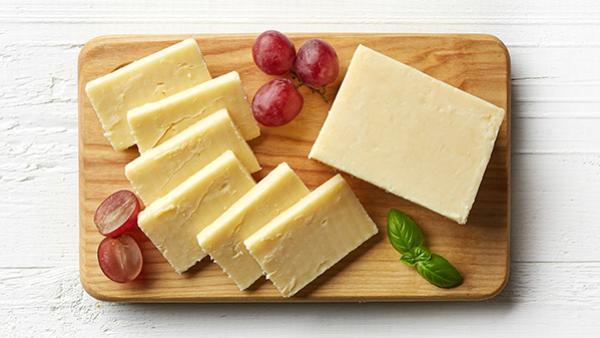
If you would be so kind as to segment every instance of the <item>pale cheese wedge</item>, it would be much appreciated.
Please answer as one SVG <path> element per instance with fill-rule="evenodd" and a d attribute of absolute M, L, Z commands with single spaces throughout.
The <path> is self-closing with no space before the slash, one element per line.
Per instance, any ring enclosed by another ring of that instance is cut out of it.
<path fill-rule="evenodd" d="M 351 189 L 340 175 L 336 175 L 265 225 L 244 241 L 246 248 L 282 295 L 288 297 L 292 296 L 368 239 L 378 232 L 378 228 L 370 218 Z"/>
<path fill-rule="evenodd" d="M 211 257 L 232 279 L 241 290 L 246 289 L 262 275 L 262 270 L 256 261 L 251 257 L 242 242 L 271 220 L 309 193 L 308 189 L 294 172 L 286 163 L 282 163 L 271 172 L 216 220 L 198 234 L 197 239 L 199 244 Z"/>
<path fill-rule="evenodd" d="M 196 234 L 212 222 L 255 185 L 254 181 L 246 169 L 230 150 L 196 173 L 170 192 L 150 205 L 138 215 L 138 223 L 140 228 L 148 237 L 173 267 L 177 273 L 182 273 L 206 256 L 196 240 Z"/>
<path fill-rule="evenodd" d="M 188 39 L 135 61 L 112 72 L 89 82 L 85 85 L 85 90 L 92 106 L 96 112 L 106 136 L 115 150 L 123 150 L 135 144 L 127 120 L 127 112 L 131 109 L 147 103 L 159 100 L 206 81 L 211 77 L 197 43 L 194 39 Z"/>
<path fill-rule="evenodd" d="M 220 109 L 227 109 L 231 117 L 244 139 L 249 140 L 260 135 L 260 129 L 252 114 L 250 106 L 243 90 L 239 74 L 233 71 L 159 101 L 151 103 L 135 108 L 128 113 L 128 122 L 139 151 L 142 153 L 168 140 L 195 122 Z"/>
<path fill-rule="evenodd" d="M 164 195 L 223 153 L 228 150 L 232 151 L 250 172 L 260 171 L 260 166 L 253 152 L 239 133 L 225 110 L 220 110 L 199 121 L 159 146 L 146 152 L 125 167 L 125 172 L 127 177 L 140 198 L 147 205 Z"/>

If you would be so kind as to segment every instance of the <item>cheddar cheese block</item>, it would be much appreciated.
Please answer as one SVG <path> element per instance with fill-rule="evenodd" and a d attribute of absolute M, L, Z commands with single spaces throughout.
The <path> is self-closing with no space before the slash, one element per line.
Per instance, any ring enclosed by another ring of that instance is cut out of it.
<path fill-rule="evenodd" d="M 125 166 L 125 174 L 140 198 L 147 205 L 167 193 L 227 150 L 231 150 L 251 173 L 258 171 L 260 167 L 254 154 L 237 130 L 226 111 L 220 110 L 199 121 L 159 146 L 149 150 Z"/>
<path fill-rule="evenodd" d="M 308 189 L 294 172 L 286 163 L 282 163 L 272 171 L 233 205 L 222 215 L 198 234 L 197 239 L 199 244 L 211 257 L 232 279 L 241 290 L 246 289 L 262 275 L 262 271 L 259 265 L 249 254 L 242 242 L 271 220 L 309 193 Z"/>
<path fill-rule="evenodd" d="M 148 237 L 173 267 L 177 273 L 182 273 L 206 256 L 196 240 L 196 234 L 212 222 L 255 185 L 254 181 L 247 170 L 231 151 L 227 151 L 205 167 L 190 177 L 177 187 L 161 198 L 152 203 L 138 215 L 138 223 L 140 228 Z"/>
<path fill-rule="evenodd" d="M 279 291 L 285 297 L 292 296 L 368 239 L 378 232 L 378 228 L 370 218 L 348 185 L 340 175 L 336 175 L 313 191 L 291 207 L 276 217 L 244 241 L 244 245 Z"/>
<path fill-rule="evenodd" d="M 101 123 L 105 135 L 115 150 L 123 150 L 135 144 L 127 120 L 127 112 L 131 109 L 150 102 L 157 101 L 208 80 L 211 78 L 198 45 L 194 39 L 188 39 L 135 61 L 101 77 L 88 82 L 85 87 L 87 95 Z"/>
<path fill-rule="evenodd" d="M 253 116 L 245 94 L 243 90 L 239 74 L 234 71 L 205 82 L 159 101 L 146 104 L 131 110 L 127 115 L 132 134 L 140 152 L 144 152 L 168 140 L 195 122 L 220 109 L 227 109 L 234 123 L 244 138 L 249 140 L 259 136 L 260 130 Z"/>
<path fill-rule="evenodd" d="M 378 186 L 394 194 L 426 207 L 461 224 L 466 222 L 490 158 L 499 129 L 505 115 L 505 110 L 449 85 L 413 68 L 359 44 L 355 52 L 345 77 L 329 113 L 309 156 Z"/>

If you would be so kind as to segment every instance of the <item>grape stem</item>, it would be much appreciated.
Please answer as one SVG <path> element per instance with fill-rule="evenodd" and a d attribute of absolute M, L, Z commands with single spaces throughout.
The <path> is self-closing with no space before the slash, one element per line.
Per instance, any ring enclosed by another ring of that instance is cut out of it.
<path fill-rule="evenodd" d="M 298 89 L 303 86 L 305 86 L 310 89 L 312 93 L 316 93 L 319 94 L 324 101 L 325 103 L 329 103 L 327 98 L 326 95 L 326 89 L 325 87 L 321 87 L 317 89 L 309 86 L 304 83 L 293 70 L 290 71 L 291 77 L 292 81 L 293 80 L 295 88 Z"/>
<path fill-rule="evenodd" d="M 323 87 L 317 89 L 310 87 L 309 87 L 313 93 L 315 93 L 319 94 L 324 101 L 325 103 L 329 103 L 326 96 L 326 89 L 327 88 Z"/>

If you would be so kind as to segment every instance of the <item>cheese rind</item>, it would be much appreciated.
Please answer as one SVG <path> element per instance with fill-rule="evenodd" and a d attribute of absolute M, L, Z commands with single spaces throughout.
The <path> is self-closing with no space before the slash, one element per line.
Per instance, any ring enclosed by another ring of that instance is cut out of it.
<path fill-rule="evenodd" d="M 193 123 L 220 109 L 227 109 L 233 121 L 244 138 L 250 140 L 260 135 L 260 130 L 253 116 L 245 94 L 243 90 L 239 74 L 233 71 L 183 91 L 159 101 L 146 104 L 131 110 L 127 115 L 129 124 L 136 143 L 140 152 L 144 152 L 164 142 L 180 132 Z"/>
<path fill-rule="evenodd" d="M 233 205 L 222 215 L 210 225 L 205 228 L 198 234 L 197 239 L 200 246 L 229 275 L 241 290 L 246 289 L 262 275 L 262 270 L 256 261 L 251 257 L 242 242 L 275 217 L 284 211 L 310 192 L 300 179 L 286 163 L 282 163 L 272 171 Z"/>
<path fill-rule="evenodd" d="M 348 185 L 340 175 L 336 175 L 265 225 L 244 241 L 244 245 L 279 291 L 285 297 L 292 296 L 368 239 L 378 232 L 377 227 L 370 218 Z"/>
<path fill-rule="evenodd" d="M 492 152 L 499 129 L 505 115 L 504 110 L 362 45 L 356 50 L 342 84 L 320 133 L 310 152 L 309 157 L 320 161 L 378 186 L 392 193 L 424 206 L 461 224 L 465 224 Z"/>
<path fill-rule="evenodd" d="M 107 137 L 114 149 L 121 150 L 130 147 L 134 142 L 127 120 L 127 112 L 131 109 L 146 103 L 159 100 L 208 80 L 211 78 L 198 45 L 194 39 L 187 39 L 155 53 L 133 62 L 108 74 L 87 83 L 85 89 L 89 99 L 102 125 L 105 137 Z"/>
<path fill-rule="evenodd" d="M 223 153 L 229 149 L 233 152 L 250 172 L 255 172 L 261 169 L 255 155 L 239 133 L 225 110 L 221 110 L 199 121 L 174 137 L 145 153 L 125 166 L 125 174 L 140 198 L 147 205 L 164 195 Z"/>
<path fill-rule="evenodd" d="M 231 151 L 227 151 L 166 195 L 157 200 L 141 212 L 138 216 L 138 223 L 140 228 L 148 237 L 178 273 L 183 273 L 206 255 L 196 241 L 196 234 L 218 217 L 256 184 L 246 169 Z"/>

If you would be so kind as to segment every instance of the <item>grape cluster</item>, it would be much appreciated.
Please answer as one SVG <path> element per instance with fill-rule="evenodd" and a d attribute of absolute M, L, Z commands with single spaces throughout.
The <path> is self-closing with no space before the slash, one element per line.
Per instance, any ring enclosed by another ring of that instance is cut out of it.
<path fill-rule="evenodd" d="M 293 73 L 300 82 L 300 85 L 305 85 L 314 90 L 320 90 L 325 86 L 335 81 L 339 73 L 339 66 L 338 57 L 333 47 L 325 41 L 320 39 L 311 39 L 304 42 L 297 52 L 292 42 L 283 34 L 277 31 L 271 30 L 264 32 L 258 36 L 253 45 L 252 50 L 254 62 L 266 74 L 279 76 Z M 301 111 L 303 104 L 303 98 L 292 81 L 284 78 L 271 80 L 260 88 L 255 95 L 252 104 L 253 113 L 256 120 L 266 126 L 272 127 L 284 125 L 293 120 Z"/>

